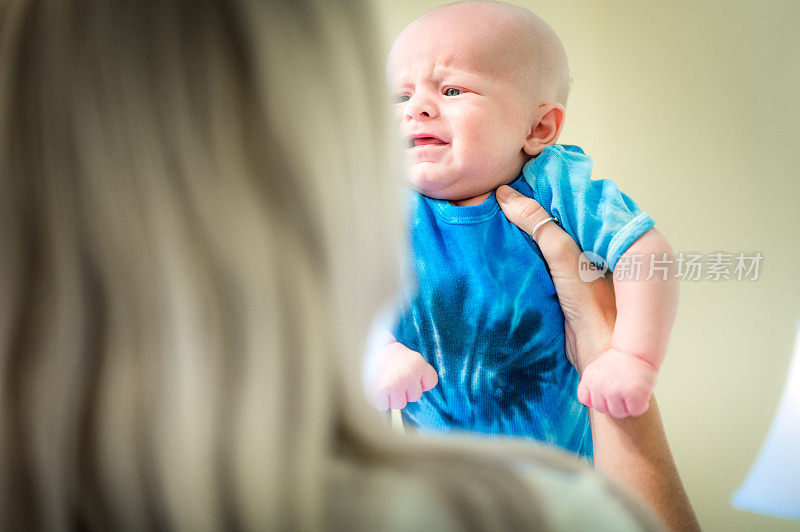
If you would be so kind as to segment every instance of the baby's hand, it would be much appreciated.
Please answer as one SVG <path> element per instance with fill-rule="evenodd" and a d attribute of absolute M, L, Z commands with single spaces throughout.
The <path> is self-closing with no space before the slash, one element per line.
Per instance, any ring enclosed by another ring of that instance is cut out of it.
<path fill-rule="evenodd" d="M 640 415 L 646 411 L 649 405 L 649 400 L 656 382 L 657 370 L 653 365 L 633 355 L 616 349 L 610 348 L 587 366 L 581 379 L 577 392 L 578 399 L 584 405 L 604 414 L 609 414 L 616 418 Z"/>
<path fill-rule="evenodd" d="M 377 409 L 384 410 L 388 408 L 399 409 L 405 408 L 407 403 L 418 401 L 424 392 L 430 390 L 438 384 L 438 377 L 434 368 L 418 353 L 409 349 L 398 342 L 394 341 L 385 346 L 380 354 L 376 365 L 376 369 L 368 384 L 371 401 Z"/>

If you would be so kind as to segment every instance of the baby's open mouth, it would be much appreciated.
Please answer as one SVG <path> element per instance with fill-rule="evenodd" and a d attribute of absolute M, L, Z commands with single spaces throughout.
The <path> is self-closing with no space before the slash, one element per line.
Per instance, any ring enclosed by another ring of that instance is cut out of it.
<path fill-rule="evenodd" d="M 448 143 L 436 137 L 432 136 L 419 136 L 417 137 L 413 137 L 409 139 L 408 147 L 411 148 L 419 146 L 439 145 L 443 145 Z"/>

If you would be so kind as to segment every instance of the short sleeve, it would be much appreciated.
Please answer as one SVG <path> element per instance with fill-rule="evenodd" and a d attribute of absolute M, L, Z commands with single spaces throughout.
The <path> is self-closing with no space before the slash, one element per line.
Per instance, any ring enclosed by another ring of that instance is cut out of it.
<path fill-rule="evenodd" d="M 610 270 L 613 270 L 618 260 L 631 244 L 655 224 L 653 219 L 639 208 L 633 200 L 619 190 L 615 183 L 607 179 L 591 180 L 592 160 L 578 146 L 554 145 L 548 147 L 537 157 L 528 162 L 523 169 L 523 175 L 533 190 L 533 196 L 547 211 L 558 218 L 561 225 L 576 241 L 583 251 L 591 251 L 604 258 Z"/>

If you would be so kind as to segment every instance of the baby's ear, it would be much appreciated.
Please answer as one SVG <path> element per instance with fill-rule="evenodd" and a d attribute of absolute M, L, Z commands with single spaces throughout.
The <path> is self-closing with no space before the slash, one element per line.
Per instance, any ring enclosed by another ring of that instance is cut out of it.
<path fill-rule="evenodd" d="M 565 116 L 565 110 L 564 106 L 558 103 L 550 103 L 542 105 L 537 109 L 533 124 L 525 140 L 523 147 L 524 152 L 531 156 L 536 156 L 543 151 L 545 147 L 556 143 L 563 127 Z"/>

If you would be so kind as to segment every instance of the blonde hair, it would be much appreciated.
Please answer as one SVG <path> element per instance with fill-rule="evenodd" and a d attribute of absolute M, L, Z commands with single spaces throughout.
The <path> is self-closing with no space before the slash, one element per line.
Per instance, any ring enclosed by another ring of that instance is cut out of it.
<path fill-rule="evenodd" d="M 376 55 L 368 10 L 360 2 L 210 0 L 113 2 L 28 0 L 3 3 L 0 14 L 0 357 L 0 523 L 12 526 L 114 528 L 297 528 L 398 526 L 411 516 L 386 511 L 404 501 L 437 522 L 482 528 L 542 527 L 534 490 L 515 473 L 513 462 L 524 458 L 566 471 L 584 471 L 562 457 L 512 444 L 499 447 L 393 439 L 361 399 L 358 365 L 370 319 L 395 291 L 403 243 L 395 152 L 380 85 L 381 58 Z"/>

